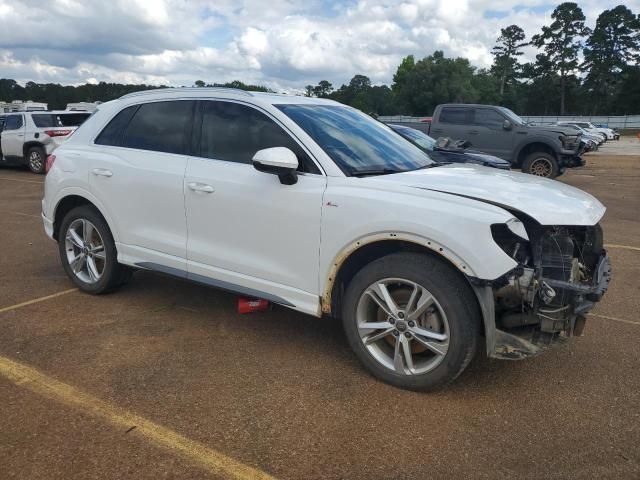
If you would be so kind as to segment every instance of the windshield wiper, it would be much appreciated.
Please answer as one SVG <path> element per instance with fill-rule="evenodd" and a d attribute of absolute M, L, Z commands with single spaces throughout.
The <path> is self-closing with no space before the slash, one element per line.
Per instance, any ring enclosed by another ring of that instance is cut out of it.
<path fill-rule="evenodd" d="M 417 170 L 424 169 L 433 168 L 445 165 L 451 164 L 453 162 L 448 162 L 444 161 L 440 162 L 434 162 L 430 164 L 428 164 L 418 168 Z"/>
<path fill-rule="evenodd" d="M 356 170 L 352 171 L 350 175 L 356 177 L 360 177 L 381 175 L 400 173 L 404 170 L 397 170 L 389 168 L 378 168 L 376 169 L 368 169 Z"/>

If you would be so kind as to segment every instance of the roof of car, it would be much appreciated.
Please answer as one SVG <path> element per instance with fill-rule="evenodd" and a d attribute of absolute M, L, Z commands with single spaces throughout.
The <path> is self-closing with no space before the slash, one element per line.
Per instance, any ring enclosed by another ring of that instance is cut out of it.
<path fill-rule="evenodd" d="M 120 97 L 121 100 L 138 99 L 151 100 L 165 98 L 200 98 L 204 97 L 221 98 L 251 99 L 254 101 L 270 104 L 303 104 L 326 105 L 342 105 L 333 100 L 285 94 L 258 92 L 251 92 L 238 89 L 222 87 L 200 87 L 186 88 L 163 88 L 136 92 Z"/>

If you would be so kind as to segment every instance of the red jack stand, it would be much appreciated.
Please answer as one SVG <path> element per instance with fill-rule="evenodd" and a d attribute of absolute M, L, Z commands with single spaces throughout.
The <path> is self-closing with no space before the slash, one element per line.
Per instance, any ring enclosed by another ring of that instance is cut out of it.
<path fill-rule="evenodd" d="M 265 311 L 269 310 L 270 306 L 270 302 L 266 300 L 253 298 L 239 297 L 237 304 L 238 313 L 241 314 Z"/>

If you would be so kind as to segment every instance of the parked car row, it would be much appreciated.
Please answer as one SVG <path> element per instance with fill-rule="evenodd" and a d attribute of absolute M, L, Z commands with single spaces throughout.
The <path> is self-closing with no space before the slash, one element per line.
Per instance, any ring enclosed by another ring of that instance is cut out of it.
<path fill-rule="evenodd" d="M 463 141 L 453 142 L 449 139 L 443 138 L 436 140 L 424 133 L 411 127 L 393 124 L 389 124 L 392 129 L 430 155 L 430 158 L 439 163 L 467 163 L 481 165 L 506 170 L 511 169 L 511 164 L 503 159 L 477 151 L 468 149 L 468 142 Z"/>
<path fill-rule="evenodd" d="M 33 173 L 44 173 L 46 158 L 56 147 L 68 139 L 73 133 L 92 113 L 87 112 L 73 111 L 35 111 L 31 112 L 17 112 L 0 115 L 0 165 L 26 165 Z"/>
<path fill-rule="evenodd" d="M 496 162 L 464 148 L 451 148 L 405 131 L 410 142 L 385 125 L 355 109 L 330 100 L 215 88 L 161 89 L 131 94 L 100 106 L 95 114 L 49 157 L 42 210 L 45 232 L 56 241 L 65 273 L 83 291 L 97 295 L 123 286 L 137 268 L 157 272 L 262 299 L 317 317 L 340 317 L 348 342 L 365 368 L 383 381 L 408 389 L 433 389 L 457 378 L 477 352 L 500 359 L 519 359 L 536 355 L 568 337 L 581 335 L 590 309 L 600 300 L 609 283 L 610 267 L 599 223 L 606 208 L 591 195 L 563 183 L 514 172 L 455 162 L 459 155 L 484 165 Z M 447 106 L 436 111 L 434 127 L 446 132 L 451 124 L 465 134 L 469 125 L 500 156 L 531 166 L 541 158 L 556 170 L 577 156 L 579 140 L 573 129 L 529 127 L 507 110 Z"/>
<path fill-rule="evenodd" d="M 527 173 L 548 178 L 555 178 L 569 168 L 585 165 L 581 156 L 584 148 L 580 133 L 571 127 L 562 125 L 533 125 L 526 122 L 508 108 L 497 106 L 465 104 L 444 104 L 436 107 L 431 123 L 429 134 L 434 137 L 447 137 L 458 140 L 468 140 L 473 148 L 508 161 L 513 168 L 518 168 Z"/>

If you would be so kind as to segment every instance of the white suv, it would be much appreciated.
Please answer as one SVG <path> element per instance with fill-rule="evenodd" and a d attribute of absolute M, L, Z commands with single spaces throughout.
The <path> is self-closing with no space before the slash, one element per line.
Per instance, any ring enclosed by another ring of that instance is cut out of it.
<path fill-rule="evenodd" d="M 0 164 L 11 165 L 21 165 L 26 164 L 33 173 L 45 173 L 45 157 L 50 154 L 55 148 L 69 138 L 72 134 L 92 113 L 87 112 L 49 111 L 40 111 L 36 112 L 19 112 L 2 115 L 0 141 Z"/>
<path fill-rule="evenodd" d="M 51 157 L 42 205 L 45 230 L 58 244 L 63 266 L 70 278 L 85 292 L 100 294 L 126 283 L 134 269 L 156 271 L 276 303 L 315 316 L 341 316 L 349 342 L 366 369 L 385 381 L 409 389 L 430 389 L 456 378 L 469 363 L 482 337 L 488 356 L 513 359 L 538 354 L 558 339 L 581 334 L 586 315 L 606 289 L 610 273 L 599 222 L 606 208 L 592 196 L 559 182 L 467 164 L 439 165 L 387 126 L 354 109 L 332 101 L 302 97 L 199 88 L 158 90 L 132 94 L 105 104 Z"/>

